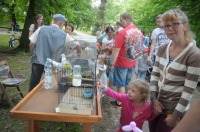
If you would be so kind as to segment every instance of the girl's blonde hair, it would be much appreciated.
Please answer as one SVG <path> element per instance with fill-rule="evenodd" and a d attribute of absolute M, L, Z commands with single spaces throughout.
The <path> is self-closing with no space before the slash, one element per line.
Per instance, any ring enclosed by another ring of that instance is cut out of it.
<path fill-rule="evenodd" d="M 189 21 L 188 18 L 184 12 L 182 10 L 178 9 L 172 9 L 167 11 L 162 15 L 162 19 L 164 23 L 167 21 L 173 21 L 178 20 L 178 19 L 182 21 L 183 25 L 184 23 L 188 23 L 189 25 Z M 184 34 L 187 44 L 188 44 L 195 39 L 195 35 L 194 34 L 190 29 L 189 26 L 185 32 L 184 30 Z"/>
<path fill-rule="evenodd" d="M 149 90 L 150 84 L 146 81 L 142 79 L 136 79 L 132 81 L 131 84 L 131 88 L 132 86 L 138 88 L 140 92 L 140 93 L 144 95 L 144 98 L 140 101 L 144 102 L 148 100 L 149 92 Z"/>

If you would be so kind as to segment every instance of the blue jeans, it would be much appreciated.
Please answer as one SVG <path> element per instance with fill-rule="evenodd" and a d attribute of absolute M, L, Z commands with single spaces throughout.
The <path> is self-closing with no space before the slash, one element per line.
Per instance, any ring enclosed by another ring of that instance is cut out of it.
<path fill-rule="evenodd" d="M 145 79 L 147 72 L 148 71 L 142 71 L 138 70 L 137 80 L 138 78 Z"/>
<path fill-rule="evenodd" d="M 111 71 L 109 70 L 110 64 L 110 58 L 108 61 L 108 65 L 107 63 L 108 66 L 106 70 L 106 73 L 110 81 L 113 81 L 113 71 Z"/>
<path fill-rule="evenodd" d="M 129 86 L 132 76 L 135 71 L 135 67 L 130 68 L 126 68 L 116 67 L 115 65 L 114 69 L 113 80 L 113 86 L 115 86 L 119 88 L 120 87 L 124 87 Z"/>
<path fill-rule="evenodd" d="M 152 55 L 152 65 L 153 67 L 156 59 L 156 55 Z"/>

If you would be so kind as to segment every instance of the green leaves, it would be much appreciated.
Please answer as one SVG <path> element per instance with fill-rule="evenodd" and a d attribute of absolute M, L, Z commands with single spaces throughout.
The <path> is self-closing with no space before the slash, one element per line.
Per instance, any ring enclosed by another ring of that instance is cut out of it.
<path fill-rule="evenodd" d="M 34 8 L 32 8 L 35 13 L 28 16 L 31 22 L 34 17 L 37 13 L 43 14 L 45 24 L 51 24 L 52 20 L 52 15 L 56 13 L 60 13 L 65 15 L 68 19 L 68 22 L 72 23 L 78 26 L 85 26 L 90 27 L 95 25 L 102 26 L 106 22 L 110 22 L 113 26 L 116 21 L 119 21 L 119 15 L 125 11 L 131 13 L 132 16 L 137 27 L 148 32 L 152 30 L 156 27 L 156 16 L 163 13 L 167 10 L 174 8 L 181 8 L 187 15 L 189 17 L 191 29 L 196 33 L 197 37 L 197 42 L 199 42 L 200 34 L 198 31 L 200 30 L 200 22 L 199 24 L 200 14 L 199 10 L 200 8 L 200 3 L 199 5 L 200 0 L 175 0 L 177 1 L 171 0 L 139 0 L 141 1 L 135 0 L 100 0 L 101 2 L 105 2 L 101 5 L 106 5 L 105 11 L 99 14 L 99 10 L 103 8 L 93 7 L 91 5 L 91 0 L 4 0 L 0 2 L 0 16 L 3 21 L 14 20 L 18 21 L 25 22 L 25 18 L 27 15 L 29 3 L 34 1 Z M 28 22 L 26 29 L 30 24 Z"/>
<path fill-rule="evenodd" d="M 200 1 L 200 0 L 186 0 L 188 1 L 182 0 L 175 0 L 177 1 L 171 0 L 142 0 L 139 2 L 136 0 L 128 0 L 129 5 L 127 8 L 127 12 L 129 12 L 131 13 L 136 25 L 141 29 L 146 31 L 147 32 L 151 31 L 152 30 L 156 27 L 156 22 L 155 24 L 156 18 L 156 17 L 158 14 L 162 14 L 166 11 L 173 8 L 180 8 L 186 13 L 189 18 L 191 27 L 194 32 L 196 32 L 197 38 L 197 42 L 199 42 L 200 40 L 200 33 L 198 32 L 200 29 L 199 18 L 200 20 L 200 12 L 199 14 L 200 5 L 198 4 Z"/>

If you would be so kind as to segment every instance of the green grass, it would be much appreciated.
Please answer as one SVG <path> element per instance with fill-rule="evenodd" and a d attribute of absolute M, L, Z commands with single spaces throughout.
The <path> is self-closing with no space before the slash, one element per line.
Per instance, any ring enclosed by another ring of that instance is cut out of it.
<path fill-rule="evenodd" d="M 11 27 L 11 23 L 10 22 L 0 21 L 0 27 L 9 28 Z"/>
<path fill-rule="evenodd" d="M 4 60 L 8 60 L 7 61 L 10 66 L 15 77 L 18 77 L 27 79 L 25 83 L 20 87 L 20 88 L 25 96 L 28 93 L 31 69 L 30 59 L 31 55 L 30 53 L 19 52 L 15 54 L 12 53 L 12 48 L 9 48 L 8 45 L 9 35 L 0 35 L 0 61 Z M 1 132 L 24 132 L 26 131 L 25 124 L 25 120 L 21 119 L 16 119 L 10 118 L 10 112 L 11 108 L 5 99 L 1 100 L 0 98 L 0 128 Z M 78 123 L 70 123 L 52 122 L 48 122 L 42 121 L 40 125 L 41 129 L 42 132 L 81 132 L 82 130 L 82 125 Z M 13 100 L 15 105 L 22 99 L 19 96 Z M 16 89 L 11 89 L 12 90 L 8 92 L 11 94 L 16 93 Z M 8 52 L 1 52 L 3 51 L 7 50 L 6 51 Z"/>
<path fill-rule="evenodd" d="M 7 28 L 7 29 L 11 29 L 11 22 L 7 21 L 8 22 L 4 21 L 0 21 L 0 27 Z M 22 22 L 18 22 L 18 23 L 20 27 L 20 29 L 23 29 L 24 23 Z"/>
<path fill-rule="evenodd" d="M 8 35 L 0 35 L 0 48 L 3 49 L 1 48 L 5 49 L 3 48 L 8 48 L 9 42 L 8 44 L 10 37 L 9 33 Z"/>

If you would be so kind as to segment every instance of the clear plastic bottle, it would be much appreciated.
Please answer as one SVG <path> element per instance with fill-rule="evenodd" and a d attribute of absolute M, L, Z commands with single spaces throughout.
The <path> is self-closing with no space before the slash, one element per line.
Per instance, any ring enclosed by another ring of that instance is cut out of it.
<path fill-rule="evenodd" d="M 99 73 L 99 60 L 97 58 L 96 63 L 96 75 L 100 74 Z"/>
<path fill-rule="evenodd" d="M 45 85 L 45 89 L 52 89 L 52 66 L 51 59 L 47 58 L 44 68 L 45 72 L 44 78 L 45 82 L 44 81 Z"/>

